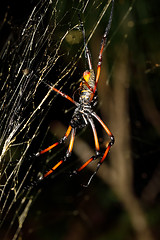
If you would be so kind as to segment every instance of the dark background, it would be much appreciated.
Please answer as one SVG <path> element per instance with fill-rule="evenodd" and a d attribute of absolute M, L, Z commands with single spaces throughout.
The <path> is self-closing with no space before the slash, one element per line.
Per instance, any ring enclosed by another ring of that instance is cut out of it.
<path fill-rule="evenodd" d="M 71 164 L 67 163 L 44 182 L 30 190 L 24 191 L 24 187 L 36 179 L 38 172 L 42 173 L 54 165 L 57 160 L 65 154 L 66 148 L 56 150 L 36 160 L 29 157 L 34 153 L 50 145 L 64 134 L 73 112 L 72 105 L 60 96 L 55 97 L 55 93 L 52 94 L 42 107 L 41 111 L 28 126 L 26 131 L 18 135 L 15 142 L 20 147 L 14 151 L 15 146 L 11 146 L 11 152 L 17 151 L 12 161 L 19 159 L 24 150 L 20 143 L 24 143 L 32 139 L 27 152 L 24 157 L 23 163 L 16 179 L 18 183 L 15 187 L 19 187 L 25 173 L 30 169 L 28 176 L 17 196 L 14 204 L 1 227 L 4 239 L 14 239 L 17 228 L 19 239 L 43 239 L 47 240 L 54 239 L 97 239 L 122 240 L 139 239 L 143 240 L 159 239 L 160 207 L 159 203 L 160 181 L 160 166 L 159 162 L 160 142 L 160 98 L 159 89 L 160 85 L 159 78 L 160 74 L 159 27 L 160 21 L 159 2 L 134 1 L 134 2 L 120 0 L 115 2 L 112 27 L 109 36 L 109 41 L 104 53 L 101 76 L 98 85 L 98 105 L 96 111 L 114 134 L 116 142 L 102 167 L 87 189 L 83 187 L 91 175 L 94 169 L 87 169 L 77 177 L 70 177 L 70 172 L 80 165 L 92 155 L 94 148 L 94 143 L 92 133 L 89 127 L 84 131 L 79 132 L 71 160 Z M 40 1 L 9 1 L 1 3 L 0 18 L 1 27 L 0 31 L 1 67 L 1 112 L 4 120 L 10 117 L 9 113 L 12 108 L 8 103 L 14 93 L 14 87 L 18 85 L 15 75 L 17 67 L 23 58 L 25 42 L 21 42 L 21 33 L 33 8 Z M 43 81 L 51 85 L 56 82 L 65 68 L 70 69 L 75 62 L 75 71 L 68 74 L 63 80 L 58 83 L 57 88 L 63 87 L 63 92 L 71 96 L 79 84 L 79 80 L 87 66 L 84 55 L 79 59 L 76 54 L 81 52 L 83 48 L 83 39 L 78 40 L 78 44 L 74 42 L 78 36 L 71 32 L 71 37 L 75 40 L 70 42 L 65 41 L 59 52 L 60 59 L 46 75 Z M 48 90 L 45 84 L 40 84 L 34 95 L 34 90 L 40 74 L 40 70 L 45 66 L 47 57 L 43 55 L 47 46 L 42 46 L 37 58 L 32 65 L 30 55 L 26 61 L 26 66 L 33 74 L 32 81 L 27 86 L 22 99 L 20 109 L 16 116 L 21 113 L 21 118 L 28 118 L 45 96 Z M 60 22 L 52 40 L 53 46 L 48 45 L 48 56 L 57 49 L 56 43 L 66 30 L 79 23 L 75 1 L 58 1 L 57 9 L 62 11 L 57 11 L 58 19 L 62 19 L 63 14 L 69 10 L 69 14 Z M 96 22 L 106 3 L 101 1 L 96 10 L 93 1 L 89 1 L 85 14 L 81 13 L 87 36 L 91 33 Z M 108 9 L 88 45 L 91 52 L 94 69 L 96 68 L 101 39 L 105 28 L 110 10 Z M 3 207 L 7 196 L 6 209 L 11 205 L 13 197 L 9 190 L 12 186 L 13 182 L 7 185 L 4 196 L 2 199 Z M 103 148 L 108 139 L 100 126 L 96 124 L 101 147 Z M 27 200 L 33 201 L 22 221 L 22 213 L 18 206 Z M 3 55 L 8 39 L 12 42 L 5 59 Z M 18 49 L 16 55 L 20 58 L 12 59 L 12 50 Z M 45 29 L 49 16 L 47 15 L 41 27 Z M 12 166 L 5 168 L 5 172 L 8 176 L 12 170 Z M 15 48 L 15 44 L 22 44 L 22 48 Z M 84 144 L 87 149 L 86 158 L 83 148 Z M 9 76 L 9 62 L 12 70 Z M 2 221 L 7 211 L 5 210 L 2 216 Z M 10 222 L 14 222 L 10 230 L 9 228 Z M 36 40 L 41 36 L 40 30 Z M 6 159 L 10 158 L 7 151 Z M 2 123 L 1 134 L 4 130 Z M 29 94 L 29 101 L 25 100 Z M 4 176 L 2 184 L 6 181 Z M 2 114 L 6 109 L 6 115 Z M 34 137 L 35 129 L 38 129 Z M 130 7 L 134 8 L 129 12 Z M 5 82 L 7 87 L 3 87 Z M 64 110 L 69 110 L 67 114 Z"/>

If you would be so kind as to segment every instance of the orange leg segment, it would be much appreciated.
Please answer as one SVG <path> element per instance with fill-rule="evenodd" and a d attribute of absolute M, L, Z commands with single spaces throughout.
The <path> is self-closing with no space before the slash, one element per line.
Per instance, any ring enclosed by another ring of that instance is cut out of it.
<path fill-rule="evenodd" d="M 90 118 L 88 118 L 89 121 L 91 125 L 94 137 L 96 151 L 99 152 L 100 149 L 99 144 L 98 138 L 95 126 L 93 120 Z"/>
<path fill-rule="evenodd" d="M 76 172 L 79 172 L 85 168 L 88 164 L 94 160 L 95 160 L 95 157 L 91 157 L 88 161 L 84 163 L 81 167 L 76 170 Z M 98 157 L 98 156 L 97 155 L 97 157 Z"/>
<path fill-rule="evenodd" d="M 71 128 L 70 124 L 63 138 L 59 141 L 55 143 L 43 150 L 42 150 L 35 155 L 38 156 L 47 152 L 58 145 L 62 142 L 66 140 L 68 137 L 71 131 L 72 127 Z"/>
<path fill-rule="evenodd" d="M 113 137 L 113 136 L 109 129 L 108 128 L 101 119 L 95 112 L 92 112 L 92 116 L 94 116 L 99 122 L 107 133 L 109 137 Z"/>
<path fill-rule="evenodd" d="M 110 143 L 105 151 L 104 155 L 103 156 L 99 162 L 101 164 L 102 164 L 106 157 L 111 147 Z"/>
<path fill-rule="evenodd" d="M 67 152 L 67 157 L 69 157 L 72 151 L 75 137 L 75 133 L 76 133 L 75 129 L 73 128 L 71 133 L 71 137 L 69 145 Z"/>
<path fill-rule="evenodd" d="M 74 128 L 72 129 L 72 127 L 70 125 L 64 137 L 68 137 L 69 134 L 70 134 L 70 131 L 71 131 L 71 139 L 70 140 L 69 146 L 65 157 L 63 158 L 63 160 L 61 160 L 56 164 L 43 176 L 43 179 L 49 176 L 52 173 L 66 160 L 67 157 L 69 157 L 71 155 L 72 149 L 73 149 L 74 139 L 75 139 L 75 132 L 76 132 Z M 71 129 L 72 129 L 72 132 Z"/>
<path fill-rule="evenodd" d="M 53 173 L 53 171 L 57 169 L 63 162 L 63 160 L 60 161 L 51 169 L 43 176 L 43 180 L 45 178 L 52 173 Z"/>
<path fill-rule="evenodd" d="M 43 153 L 47 152 L 58 145 L 59 145 L 59 142 L 57 142 L 47 148 L 39 152 L 39 154 L 43 154 Z"/>
<path fill-rule="evenodd" d="M 70 101 L 74 104 L 77 105 L 77 102 L 76 102 L 69 96 L 63 93 L 59 90 L 53 87 L 51 87 L 51 89 L 58 93 L 62 96 L 69 100 Z"/>

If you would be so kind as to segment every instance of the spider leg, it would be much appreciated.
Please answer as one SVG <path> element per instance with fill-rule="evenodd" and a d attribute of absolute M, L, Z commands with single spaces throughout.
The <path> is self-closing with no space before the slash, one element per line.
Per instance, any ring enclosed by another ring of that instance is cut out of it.
<path fill-rule="evenodd" d="M 100 74 L 101 70 L 102 60 L 102 53 L 103 55 L 104 48 L 106 44 L 108 34 L 111 27 L 112 19 L 113 15 L 114 1 L 115 0 L 112 0 L 112 6 L 111 10 L 108 24 L 106 28 L 102 39 L 101 46 L 98 59 L 97 71 L 95 85 L 93 91 L 92 98 L 90 100 L 91 102 L 93 98 L 96 90 Z"/>
<path fill-rule="evenodd" d="M 73 130 L 71 126 L 70 124 L 64 136 L 58 141 L 47 148 L 38 152 L 35 155 L 34 153 L 34 157 L 37 157 L 47 152 L 58 145 L 65 142 L 68 137 L 70 134 L 71 130 L 72 130 L 70 143 L 70 146 L 68 151 L 71 152 L 73 145 Z M 36 185 L 40 182 L 46 177 L 49 175 L 61 165 L 64 161 L 65 160 L 60 160 L 59 162 L 52 167 L 52 169 L 51 169 L 45 174 L 41 176 L 36 180 L 31 183 L 31 184 L 26 186 L 25 188 L 27 189 Z"/>
<path fill-rule="evenodd" d="M 71 135 L 71 137 L 68 149 L 66 153 L 66 158 L 70 157 L 73 149 L 74 139 L 75 139 L 76 129 L 74 128 L 72 128 Z"/>
<path fill-rule="evenodd" d="M 98 152 L 98 154 L 93 156 L 79 168 L 72 173 L 76 174 L 82 170 L 90 163 L 95 160 L 99 157 L 102 156 L 102 157 L 99 162 L 98 161 L 97 167 L 93 174 L 91 176 L 87 184 L 82 186 L 87 187 L 88 187 L 91 181 L 96 174 L 99 169 L 101 165 L 104 161 L 107 156 L 108 153 L 110 149 L 114 143 L 114 137 L 108 128 L 103 122 L 99 116 L 94 112 L 91 112 L 91 115 L 97 119 L 107 133 L 110 138 L 110 141 L 104 153 L 103 154 Z M 95 142 L 96 150 L 98 150 L 99 142 L 96 146 L 98 139 L 94 123 L 92 122 L 94 121 L 90 119 L 92 118 L 88 118 L 89 121 L 91 125 L 93 131 L 94 137 Z"/>
<path fill-rule="evenodd" d="M 113 144 L 114 144 L 115 140 L 113 135 L 110 131 L 109 129 L 104 123 L 98 115 L 94 112 L 92 112 L 91 115 L 97 119 L 104 129 L 110 138 L 110 141 L 106 149 L 102 158 L 99 163 L 102 164 L 108 153 Z"/>
<path fill-rule="evenodd" d="M 64 97 L 77 106 L 80 105 L 75 101 L 69 96 L 65 94 L 59 90 L 54 87 L 49 86 L 51 87 L 50 88 L 54 91 L 58 93 L 63 97 Z"/>
<path fill-rule="evenodd" d="M 88 182 L 87 186 L 88 186 L 93 177 L 97 172 L 101 165 L 104 161 L 108 154 L 110 149 L 114 143 L 115 139 L 114 141 L 114 137 L 113 135 L 108 128 L 101 119 L 95 112 L 92 112 L 91 115 L 97 119 L 104 129 L 110 138 L 110 141 L 103 155 L 102 156 L 101 160 L 98 162 L 96 171 L 94 172 Z"/>
<path fill-rule="evenodd" d="M 83 187 L 88 187 L 93 178 L 97 173 L 101 165 L 105 159 L 112 145 L 111 142 L 110 142 L 107 147 L 100 161 L 98 162 L 96 170 L 95 170 L 89 179 L 86 185 L 83 185 Z M 88 165 L 91 161 L 95 160 L 100 156 L 98 155 L 96 156 L 91 157 L 85 164 L 84 164 L 76 171 L 79 172 Z"/>
<path fill-rule="evenodd" d="M 89 163 L 95 160 L 99 157 L 100 153 L 99 150 L 100 150 L 98 138 L 96 129 L 92 118 L 91 117 L 87 117 L 88 121 L 89 121 L 93 132 L 95 144 L 96 151 L 96 155 L 93 156 L 79 168 L 73 172 L 75 174 L 79 172 L 85 168 Z"/>
<path fill-rule="evenodd" d="M 92 128 L 93 133 L 94 137 L 96 151 L 96 155 L 100 154 L 99 153 L 99 149 L 100 150 L 98 138 L 96 129 L 94 124 L 93 119 L 88 117 L 88 121 L 89 121 Z"/>
<path fill-rule="evenodd" d="M 110 149 L 113 144 L 113 143 L 114 142 L 110 141 L 101 159 L 98 163 L 97 166 L 96 170 L 94 172 L 89 179 L 86 185 L 82 185 L 85 187 L 88 187 L 93 178 L 97 173 L 101 165 L 104 161 Z"/>
<path fill-rule="evenodd" d="M 73 147 L 73 145 L 75 137 L 75 132 L 76 132 L 75 128 L 72 128 L 70 124 L 64 136 L 58 141 L 45 149 L 38 152 L 34 155 L 37 157 L 47 152 L 58 145 L 66 141 L 66 140 L 70 134 L 71 131 L 71 137 L 68 149 L 66 153 L 66 156 L 56 164 L 45 174 L 41 177 L 40 178 L 39 180 L 43 180 L 45 178 L 58 168 L 68 157 L 70 157 Z M 72 98 L 67 95 L 63 93 L 59 90 L 53 87 L 51 87 L 52 90 L 58 93 L 63 97 L 64 97 L 70 101 L 77 106 L 80 104 L 78 103 L 72 99 Z"/>
<path fill-rule="evenodd" d="M 73 174 L 76 174 L 81 171 L 90 163 L 95 160 L 100 156 L 98 155 L 94 155 L 80 167 L 76 170 L 73 171 Z"/>
<path fill-rule="evenodd" d="M 58 141 L 45 149 L 40 151 L 35 154 L 35 156 L 37 156 L 38 158 L 38 156 L 47 152 L 58 145 L 64 142 L 65 142 L 68 137 L 70 133 L 72 128 L 70 124 L 64 136 Z"/>
<path fill-rule="evenodd" d="M 71 131 L 72 127 L 70 126 L 69 126 L 66 132 L 66 133 L 63 138 L 62 138 L 57 142 L 45 149 L 40 151 L 41 152 L 38 152 L 34 155 L 38 156 L 46 152 L 47 152 L 58 145 L 65 141 L 68 137 Z M 62 96 L 69 100 L 70 101 L 77 106 L 80 104 L 75 101 L 69 96 L 63 93 L 59 90 L 55 88 L 50 86 L 52 90 L 58 93 Z"/>
<path fill-rule="evenodd" d="M 48 176 L 56 170 L 63 162 L 63 160 L 60 160 L 55 166 L 54 164 L 54 168 L 53 166 L 49 171 L 45 173 L 41 180 L 42 180 Z"/>
<path fill-rule="evenodd" d="M 99 121 L 99 122 L 107 133 L 111 140 L 112 146 L 114 143 L 114 137 L 107 126 L 106 126 L 99 116 L 94 112 L 91 112 L 91 115 Z"/>
<path fill-rule="evenodd" d="M 79 16 L 80 26 L 82 31 L 84 42 L 85 52 L 85 56 L 88 62 L 89 69 L 91 70 L 92 69 L 92 65 L 90 52 L 87 45 L 85 35 L 85 31 L 83 23 L 80 17 L 80 15 L 77 16 Z"/>
<path fill-rule="evenodd" d="M 65 162 L 63 161 L 66 161 L 67 158 L 71 156 L 72 151 L 75 137 L 76 131 L 76 129 L 74 128 L 72 128 L 71 135 L 71 137 L 68 149 L 64 158 L 63 159 L 63 160 L 61 160 L 56 164 L 46 173 L 44 175 L 42 178 L 42 180 L 47 177 L 52 173 L 63 163 Z"/>

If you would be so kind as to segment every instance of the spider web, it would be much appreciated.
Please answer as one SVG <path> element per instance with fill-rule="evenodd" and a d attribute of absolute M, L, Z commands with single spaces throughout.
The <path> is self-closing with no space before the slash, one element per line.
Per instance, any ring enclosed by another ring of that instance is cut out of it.
<path fill-rule="evenodd" d="M 106 20 L 109 15 L 111 1 L 86 1 L 43 0 L 39 1 L 31 1 L 23 17 L 21 15 L 17 22 L 11 17 L 9 8 L 4 8 L 1 21 L 1 28 L 2 38 L 0 56 L 1 65 L 0 86 L 1 90 L 0 103 L 0 167 L 0 196 L 1 218 L 1 239 L 18 239 L 20 233 L 31 206 L 40 192 L 41 188 L 32 189 L 31 185 L 45 170 L 45 166 L 50 159 L 47 157 L 42 161 L 35 159 L 33 154 L 37 152 L 41 147 L 50 145 L 56 139 L 48 133 L 50 121 L 66 117 L 69 123 L 70 116 L 65 113 L 66 108 L 70 113 L 73 106 L 69 103 L 62 103 L 59 96 L 48 87 L 52 85 L 73 97 L 73 92 L 78 88 L 79 80 L 87 66 L 85 59 L 83 37 L 79 27 L 79 19 L 78 15 L 80 14 L 86 31 L 86 40 L 89 45 L 91 42 L 92 50 L 96 49 L 97 54 L 93 52 L 92 58 L 94 67 L 96 70 L 97 59 L 101 38 L 98 45 L 94 38 L 97 30 L 101 25 L 102 35 L 107 24 Z M 114 38 L 122 25 L 131 11 L 135 1 L 127 3 L 117 21 L 113 16 L 113 26 L 115 21 L 116 23 L 106 48 L 114 42 Z M 111 56 L 112 61 L 110 74 L 106 81 L 109 83 L 112 73 L 115 59 Z M 124 35 L 120 41 L 121 45 L 125 38 L 125 34 Z M 128 24 L 132 27 L 133 22 L 128 20 Z M 56 158 L 58 153 L 55 153 L 54 158 Z M 9 3 L 9 7 L 13 4 Z"/>

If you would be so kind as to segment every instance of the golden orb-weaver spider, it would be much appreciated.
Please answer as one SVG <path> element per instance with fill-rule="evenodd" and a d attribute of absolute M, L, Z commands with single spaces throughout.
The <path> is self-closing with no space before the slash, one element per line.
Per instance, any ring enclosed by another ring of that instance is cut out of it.
<path fill-rule="evenodd" d="M 112 0 L 112 6 L 108 24 L 106 28 L 102 40 L 98 60 L 97 70 L 96 77 L 92 66 L 90 53 L 85 40 L 85 36 L 84 27 L 81 21 L 81 26 L 84 40 L 85 50 L 85 55 L 87 59 L 89 70 L 86 70 L 83 74 L 82 80 L 80 84 L 80 92 L 79 101 L 77 102 L 72 98 L 54 87 L 51 87 L 51 89 L 67 99 L 71 102 L 76 106 L 68 128 L 64 136 L 58 141 L 45 149 L 40 151 L 35 154 L 37 157 L 45 153 L 54 148 L 58 145 L 64 143 L 70 134 L 71 136 L 68 149 L 65 156 L 56 164 L 45 174 L 38 180 L 44 179 L 52 173 L 70 157 L 72 152 L 75 137 L 77 129 L 83 128 L 89 124 L 90 124 L 92 129 L 94 138 L 95 146 L 96 151 L 94 156 L 93 156 L 87 161 L 83 165 L 73 172 L 75 174 L 79 172 L 85 168 L 89 163 L 99 158 L 100 158 L 99 162 L 98 162 L 96 171 L 92 175 L 89 180 L 87 186 L 88 186 L 91 180 L 98 170 L 101 165 L 104 161 L 111 147 L 114 143 L 114 137 L 108 128 L 97 114 L 93 110 L 93 106 L 95 98 L 97 86 L 100 75 L 101 68 L 102 62 L 102 54 L 107 40 L 107 36 L 111 26 L 113 11 L 114 4 L 114 0 Z M 110 142 L 103 153 L 100 152 L 100 148 L 97 133 L 93 119 L 95 118 L 99 122 L 106 132 L 110 138 Z"/>

